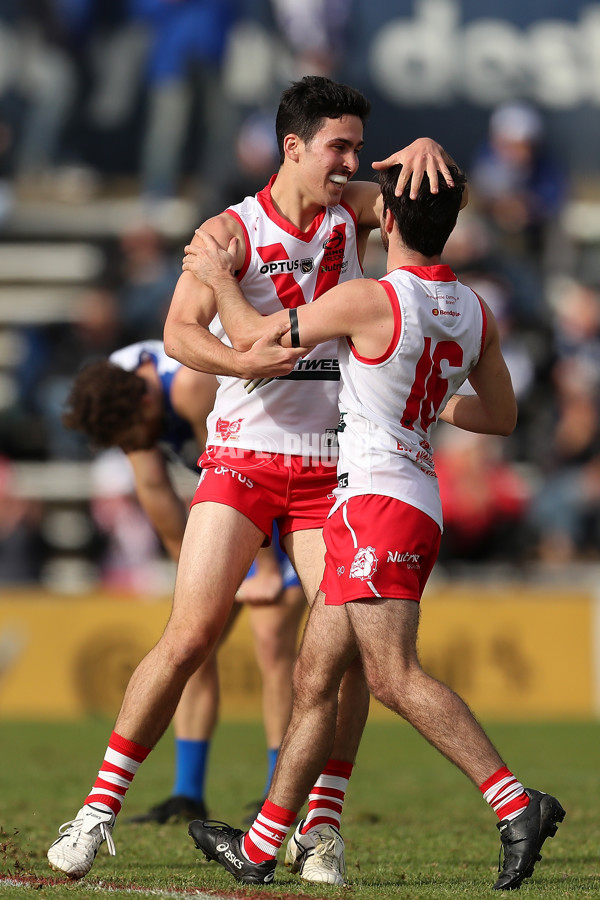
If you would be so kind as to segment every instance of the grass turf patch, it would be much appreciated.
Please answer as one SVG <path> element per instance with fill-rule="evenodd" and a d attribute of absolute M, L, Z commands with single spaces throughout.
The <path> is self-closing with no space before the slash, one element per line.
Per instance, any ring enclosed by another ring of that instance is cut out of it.
<path fill-rule="evenodd" d="M 267 889 L 240 886 L 216 864 L 204 861 L 188 836 L 186 824 L 160 826 L 127 824 L 122 820 L 168 797 L 172 786 L 172 736 L 166 735 L 137 775 L 114 833 L 118 856 L 110 858 L 103 845 L 89 877 L 72 883 L 49 871 L 45 854 L 61 823 L 75 815 L 99 768 L 111 725 L 100 720 L 74 724 L 2 722 L 2 765 L 0 776 L 0 896 L 14 896 L 15 887 L 45 897 L 152 896 L 204 896 L 294 898 L 327 897 L 333 900 L 353 894 L 365 900 L 449 898 L 478 898 L 490 894 L 496 875 L 499 842 L 495 816 L 469 781 L 410 728 L 400 721 L 371 721 L 367 728 L 347 797 L 343 823 L 350 890 L 305 884 L 278 866 L 275 885 Z M 525 785 L 554 793 L 568 812 L 556 838 L 547 841 L 533 879 L 522 886 L 522 898 L 600 898 L 600 820 L 598 816 L 600 723 L 490 724 L 487 730 L 510 767 Z M 260 723 L 221 723 L 212 745 L 206 798 L 210 816 L 241 827 L 246 805 L 261 797 L 267 760 Z"/>

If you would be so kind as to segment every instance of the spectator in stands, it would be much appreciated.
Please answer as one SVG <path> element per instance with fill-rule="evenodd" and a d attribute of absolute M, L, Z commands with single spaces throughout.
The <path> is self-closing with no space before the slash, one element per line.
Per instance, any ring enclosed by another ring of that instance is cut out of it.
<path fill-rule="evenodd" d="M 179 181 L 185 167 L 184 153 L 193 119 L 194 100 L 200 101 L 201 112 L 194 157 L 201 162 L 195 166 L 195 174 L 208 173 L 203 185 L 208 215 L 212 205 L 220 209 L 218 193 L 232 165 L 233 145 L 236 124 L 234 107 L 223 92 L 223 66 L 229 33 L 239 13 L 237 0 L 129 0 L 132 17 L 146 24 L 152 36 L 147 69 L 147 118 L 143 140 L 141 166 L 142 190 L 149 200 L 160 200 L 177 196 Z"/>
<path fill-rule="evenodd" d="M 488 139 L 479 149 L 471 165 L 471 185 L 483 211 L 503 239 L 506 247 L 531 256 L 539 262 L 543 260 L 551 232 L 563 207 L 567 193 L 566 175 L 564 170 L 550 155 L 545 144 L 543 121 L 539 112 L 532 106 L 523 102 L 510 102 L 495 109 L 490 118 Z"/>

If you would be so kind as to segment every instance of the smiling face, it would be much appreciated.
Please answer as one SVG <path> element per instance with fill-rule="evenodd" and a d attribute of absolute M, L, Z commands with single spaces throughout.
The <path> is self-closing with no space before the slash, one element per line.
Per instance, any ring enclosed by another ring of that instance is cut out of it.
<path fill-rule="evenodd" d="M 300 167 L 298 173 L 302 179 L 303 187 L 312 200 L 322 206 L 334 206 L 340 202 L 345 184 L 357 172 L 359 164 L 358 155 L 363 146 L 363 125 L 359 117 L 350 115 L 335 119 L 326 118 L 313 138 L 306 144 L 294 135 L 289 135 L 286 139 L 289 143 L 289 147 Z"/>

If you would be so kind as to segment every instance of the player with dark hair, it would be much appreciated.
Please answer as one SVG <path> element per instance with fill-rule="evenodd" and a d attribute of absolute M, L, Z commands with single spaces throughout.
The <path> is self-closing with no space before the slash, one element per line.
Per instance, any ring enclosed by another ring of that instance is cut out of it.
<path fill-rule="evenodd" d="M 494 889 L 515 889 L 532 874 L 545 839 L 554 835 L 565 814 L 556 798 L 521 786 L 461 698 L 422 670 L 416 653 L 420 599 L 438 554 L 442 525 L 442 512 L 431 444 L 432 429 L 439 417 L 469 431 L 509 435 L 516 425 L 517 409 L 510 376 L 501 352 L 498 327 L 488 306 L 475 292 L 460 283 L 440 256 L 462 204 L 465 178 L 451 166 L 453 185 L 432 196 L 425 178 L 414 201 L 406 190 L 396 197 L 397 170 L 380 174 L 383 203 L 381 234 L 387 254 L 387 274 L 379 280 L 353 280 L 332 289 L 313 304 L 263 317 L 246 301 L 233 274 L 234 260 L 208 234 L 198 233 L 198 243 L 187 247 L 183 265 L 213 289 L 224 329 L 236 348 L 254 354 L 258 343 L 277 334 L 282 345 L 314 347 L 338 338 L 341 379 L 338 478 L 335 500 L 323 531 L 326 546 L 325 571 L 319 595 L 312 606 L 294 676 L 293 711 L 267 801 L 247 834 L 221 823 L 193 821 L 188 829 L 197 847 L 244 883 L 266 883 L 274 877 L 276 855 L 334 744 L 339 689 L 345 672 L 360 657 L 372 695 L 409 722 L 476 785 L 498 816 L 504 863 Z M 310 852 L 302 843 L 302 822 L 287 848 L 286 863 L 298 869 Z M 331 827 L 329 840 L 343 853 L 342 837 Z M 475 392 L 472 396 L 456 394 L 467 377 Z"/>
<path fill-rule="evenodd" d="M 78 814 L 48 851 L 50 866 L 76 879 L 88 873 L 102 840 L 107 840 L 135 772 L 167 727 L 188 677 L 214 649 L 228 617 L 240 582 L 261 545 L 270 543 L 274 521 L 309 601 L 316 596 L 322 573 L 324 546 L 321 534 L 335 484 L 338 369 L 335 344 L 323 345 L 312 352 L 271 344 L 267 362 L 259 344 L 254 353 L 241 354 L 223 343 L 213 292 L 188 272 L 183 272 L 175 291 L 165 326 L 165 351 L 193 370 L 214 372 L 220 379 L 215 406 L 209 418 L 207 450 L 200 459 L 202 472 L 187 524 L 178 568 L 172 613 L 163 635 L 132 675 L 97 779 Z M 284 92 L 278 126 L 282 163 L 266 188 L 203 224 L 225 249 L 236 238 L 235 268 L 244 291 L 261 315 L 309 304 L 334 285 L 362 275 L 362 260 L 370 231 L 378 227 L 382 203 L 378 184 L 350 181 L 357 171 L 369 104 L 357 90 L 316 76 L 306 76 Z M 359 663 L 344 676 L 338 721 L 338 740 L 316 786 L 315 799 L 307 817 L 306 845 L 320 844 L 321 806 L 329 809 L 325 822 L 338 822 L 368 708 L 368 691 Z M 450 179 L 444 152 L 433 140 L 421 139 L 375 166 L 403 163 L 398 190 L 410 182 L 415 195 L 425 171 L 429 172 L 432 190 L 437 190 L 438 171 Z M 302 873 L 307 880 L 344 884 L 338 856 L 326 853 L 327 840 Z M 245 391 L 249 379 L 288 375 L 261 390 Z"/>
<path fill-rule="evenodd" d="M 106 358 L 86 365 L 74 378 L 63 419 L 65 425 L 86 435 L 94 447 L 121 447 L 132 466 L 138 500 L 174 562 L 178 561 L 188 512 L 171 478 L 168 462 L 178 460 L 197 472 L 196 461 L 206 442 L 206 419 L 213 406 L 217 383 L 213 375 L 190 370 L 166 356 L 161 341 L 147 340 L 122 348 Z M 298 631 L 305 608 L 304 597 L 292 565 L 277 543 L 274 552 L 267 547 L 260 551 L 236 597 L 247 604 L 262 681 L 264 722 L 267 745 L 266 795 L 291 707 L 291 676 L 296 654 Z M 216 653 L 212 654 L 189 679 L 174 717 L 175 743 L 175 775 L 172 795 L 146 812 L 132 817 L 128 821 L 161 823 L 206 817 L 205 782 L 211 738 L 218 718 L 219 689 Z M 221 640 L 225 638 L 241 609 L 241 603 L 235 604 Z"/>

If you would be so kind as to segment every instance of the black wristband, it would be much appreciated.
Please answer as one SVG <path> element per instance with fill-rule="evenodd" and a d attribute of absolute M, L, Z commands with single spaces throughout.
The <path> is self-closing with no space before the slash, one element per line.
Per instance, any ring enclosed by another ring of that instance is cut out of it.
<path fill-rule="evenodd" d="M 289 310 L 289 315 L 291 327 L 290 333 L 291 345 L 294 349 L 301 346 L 299 333 L 298 318 L 298 314 L 297 309 L 293 308 Z"/>

